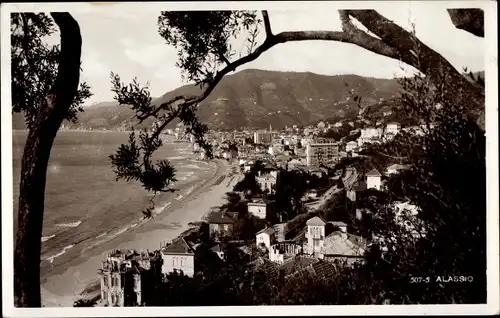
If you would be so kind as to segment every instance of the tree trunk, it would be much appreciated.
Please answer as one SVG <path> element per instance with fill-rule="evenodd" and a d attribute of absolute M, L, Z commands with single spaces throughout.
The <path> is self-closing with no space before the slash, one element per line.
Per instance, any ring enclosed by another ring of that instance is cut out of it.
<path fill-rule="evenodd" d="M 40 280 L 40 268 L 41 240 L 43 224 L 44 202 L 47 166 L 54 139 L 63 120 L 68 114 L 79 85 L 81 47 L 82 40 L 78 23 L 67 13 L 51 13 L 55 22 L 59 27 L 61 34 L 61 49 L 59 59 L 58 73 L 50 93 L 46 98 L 45 104 L 41 106 L 36 118 L 30 126 L 22 160 L 20 187 L 19 206 L 14 259 L 14 298 L 16 307 L 41 307 Z"/>
<path fill-rule="evenodd" d="M 19 206 L 18 223 L 14 261 L 14 267 L 15 305 L 19 307 L 41 307 L 40 282 L 40 261 L 44 206 L 44 202 L 47 167 L 51 149 L 57 129 L 45 130 L 40 128 L 30 130 L 26 141 L 22 161 L 22 168 L 20 184 Z"/>

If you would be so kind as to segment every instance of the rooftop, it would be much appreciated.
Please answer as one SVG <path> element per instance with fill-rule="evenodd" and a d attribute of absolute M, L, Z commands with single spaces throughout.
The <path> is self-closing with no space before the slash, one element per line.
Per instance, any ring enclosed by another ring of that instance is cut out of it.
<path fill-rule="evenodd" d="M 266 228 L 265 228 L 256 233 L 256 235 L 258 235 L 264 233 L 270 235 L 274 234 L 275 233 L 275 229 L 270 227 Z"/>
<path fill-rule="evenodd" d="M 345 227 L 348 225 L 343 222 L 339 221 L 330 221 L 327 223 L 329 223 L 336 226 L 341 227 Z"/>
<path fill-rule="evenodd" d="M 340 231 L 337 231 L 327 236 L 324 242 L 323 254 L 328 255 L 353 256 L 357 256 L 361 257 L 364 253 L 364 248 L 360 245 L 363 245 L 364 240 L 351 234 L 347 234 Z"/>
<path fill-rule="evenodd" d="M 237 217 L 238 213 L 236 212 L 226 212 L 214 211 L 210 213 L 208 221 L 211 224 L 233 224 Z"/>
<path fill-rule="evenodd" d="M 280 270 L 284 272 L 286 276 L 287 275 L 293 274 L 293 273 L 303 269 L 308 266 L 313 264 L 319 261 L 318 259 L 310 257 L 298 256 L 293 257 L 287 260 L 280 266 Z"/>
<path fill-rule="evenodd" d="M 366 172 L 366 176 L 382 176 L 378 170 L 376 169 L 374 169 L 372 170 L 367 173 Z"/>
<path fill-rule="evenodd" d="M 306 225 L 315 226 L 323 226 L 327 224 L 320 218 L 316 216 L 310 219 L 306 222 Z"/>
<path fill-rule="evenodd" d="M 173 242 L 162 250 L 163 254 L 188 254 L 192 255 L 194 254 L 192 249 L 186 241 L 182 238 Z"/>

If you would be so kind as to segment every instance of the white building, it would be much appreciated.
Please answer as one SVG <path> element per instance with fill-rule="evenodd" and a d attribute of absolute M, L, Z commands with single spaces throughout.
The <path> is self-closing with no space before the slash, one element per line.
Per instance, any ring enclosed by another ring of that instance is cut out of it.
<path fill-rule="evenodd" d="M 357 146 L 357 143 L 355 141 L 351 141 L 346 144 L 346 152 L 350 152 L 354 150 Z"/>
<path fill-rule="evenodd" d="M 163 260 L 162 271 L 163 274 L 171 273 L 175 271 L 179 272 L 182 271 L 186 275 L 190 277 L 194 277 L 194 251 L 184 239 L 181 238 L 167 246 L 163 247 L 161 251 Z"/>
<path fill-rule="evenodd" d="M 264 246 L 268 249 L 274 244 L 276 240 L 275 237 L 275 230 L 272 228 L 266 228 L 256 233 L 256 242 L 257 246 Z"/>
<path fill-rule="evenodd" d="M 315 254 L 319 254 L 324 246 L 323 247 L 325 236 L 325 227 L 326 223 L 318 217 L 313 217 L 306 222 L 307 229 L 306 233 L 307 243 L 307 249 L 308 253 L 313 255 Z"/>
<path fill-rule="evenodd" d="M 394 164 L 387 167 L 386 171 L 386 175 L 393 175 L 398 173 L 402 170 L 408 169 L 407 168 L 407 166 L 402 165 L 398 164 Z"/>
<path fill-rule="evenodd" d="M 362 147 L 361 146 L 366 143 L 373 143 L 381 140 L 383 133 L 383 129 L 370 127 L 370 128 L 361 129 L 361 134 L 359 138 L 358 139 L 358 146 Z"/>
<path fill-rule="evenodd" d="M 366 175 L 367 181 L 366 179 L 367 185 L 367 189 L 368 189 L 372 188 L 380 191 L 381 187 L 381 177 L 382 175 L 375 169 L 374 169 L 369 172 Z"/>
<path fill-rule="evenodd" d="M 259 174 L 256 178 L 258 184 L 262 191 L 268 190 L 270 194 L 274 193 L 275 189 L 276 191 L 276 186 L 278 178 L 278 171 L 270 171 L 269 173 Z"/>
<path fill-rule="evenodd" d="M 401 128 L 401 126 L 399 123 L 395 122 L 391 122 L 386 125 L 385 133 L 394 135 L 398 134 Z"/>

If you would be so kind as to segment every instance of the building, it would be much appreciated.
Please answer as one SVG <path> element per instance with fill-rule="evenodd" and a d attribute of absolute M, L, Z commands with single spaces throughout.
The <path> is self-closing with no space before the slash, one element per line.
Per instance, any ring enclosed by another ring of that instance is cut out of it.
<path fill-rule="evenodd" d="M 325 236 L 325 227 L 326 223 L 318 217 L 313 217 L 306 222 L 307 231 L 306 232 L 307 244 L 307 248 L 308 254 L 313 255 L 320 253 L 321 249 L 323 248 L 323 244 Z"/>
<path fill-rule="evenodd" d="M 355 148 L 356 150 L 357 144 L 355 141 L 351 141 L 347 143 L 346 144 L 346 152 L 350 152 L 354 150 Z"/>
<path fill-rule="evenodd" d="M 276 241 L 275 231 L 274 228 L 266 228 L 256 233 L 256 242 L 257 246 L 264 246 L 268 249 L 270 249 L 271 245 L 273 245 Z"/>
<path fill-rule="evenodd" d="M 361 129 L 361 134 L 359 138 L 358 139 L 358 146 L 362 147 L 361 146 L 366 143 L 374 143 L 380 141 L 382 137 L 382 129 L 380 128 L 375 128 L 371 127 L 369 128 Z"/>
<path fill-rule="evenodd" d="M 265 131 L 262 131 L 258 132 L 254 132 L 254 143 L 257 144 L 271 144 L 274 136 L 272 132 Z"/>
<path fill-rule="evenodd" d="M 403 170 L 409 169 L 407 168 L 409 167 L 402 165 L 398 164 L 394 164 L 387 167 L 386 171 L 386 175 L 389 175 L 387 176 L 393 175 L 399 173 Z"/>
<path fill-rule="evenodd" d="M 271 173 L 267 173 L 263 174 L 261 174 L 255 178 L 259 186 L 262 191 L 268 191 L 270 195 L 271 194 L 274 194 L 276 190 L 277 178 L 277 174 Z"/>
<path fill-rule="evenodd" d="M 101 296 L 100 305 L 107 306 L 139 306 L 150 305 L 154 303 L 154 296 L 159 282 L 161 282 L 161 277 L 163 260 L 159 252 L 145 252 L 139 253 L 132 250 L 127 252 L 123 252 L 119 250 L 114 250 L 108 254 L 107 259 L 103 261 L 102 268 L 98 270 L 100 277 Z"/>
<path fill-rule="evenodd" d="M 182 272 L 185 276 L 193 277 L 195 269 L 194 266 L 194 249 L 182 237 L 169 244 L 161 247 L 161 252 L 163 260 L 162 273 L 166 274 L 174 272 Z"/>
<path fill-rule="evenodd" d="M 356 262 L 363 261 L 365 252 L 367 245 L 367 241 L 361 237 L 347 233 L 344 229 L 339 231 L 334 231 L 325 238 L 324 242 L 324 246 L 320 254 L 320 258 L 330 262 L 340 261 L 343 262 L 347 265 L 351 265 Z"/>
<path fill-rule="evenodd" d="M 276 202 L 273 200 L 269 200 L 261 198 L 256 198 L 248 202 L 247 205 L 248 212 L 259 218 L 264 219 L 268 219 L 276 217 Z"/>
<path fill-rule="evenodd" d="M 238 214 L 237 212 L 232 212 L 214 211 L 210 213 L 208 220 L 210 235 L 214 235 L 217 240 L 221 236 L 223 236 L 231 232 L 233 228 L 234 222 L 237 220 Z"/>
<path fill-rule="evenodd" d="M 372 170 L 366 174 L 366 185 L 367 189 L 368 189 L 372 188 L 380 191 L 381 187 L 381 178 L 382 176 L 378 170 L 374 169 Z"/>
<path fill-rule="evenodd" d="M 385 133 L 388 134 L 394 135 L 398 134 L 401 128 L 401 126 L 399 123 L 395 122 L 391 122 L 386 125 Z"/>
<path fill-rule="evenodd" d="M 307 144 L 306 153 L 306 162 L 307 166 L 312 166 L 310 165 L 318 166 L 322 164 L 326 164 L 330 163 L 335 162 L 339 159 L 339 143 L 313 143 L 308 145 Z"/>

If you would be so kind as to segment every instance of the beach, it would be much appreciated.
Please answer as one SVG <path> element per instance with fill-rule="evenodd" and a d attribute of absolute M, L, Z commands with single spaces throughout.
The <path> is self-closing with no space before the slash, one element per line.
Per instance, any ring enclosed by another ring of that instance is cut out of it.
<path fill-rule="evenodd" d="M 203 182 L 189 194 L 173 202 L 160 214 L 150 221 L 136 228 L 132 229 L 101 245 L 66 263 L 66 268 L 58 273 L 50 276 L 42 285 L 42 298 L 43 306 L 48 307 L 58 306 L 63 307 L 72 306 L 73 302 L 79 298 L 79 294 L 89 285 L 96 283 L 99 278 L 97 271 L 100 267 L 108 252 L 113 249 L 129 250 L 127 249 L 148 250 L 159 249 L 160 243 L 172 240 L 189 227 L 188 223 L 200 220 L 209 212 L 211 207 L 221 205 L 224 201 L 225 192 L 231 191 L 239 176 L 229 176 L 232 167 L 222 159 L 217 161 L 218 168 L 209 179 Z"/>
<path fill-rule="evenodd" d="M 214 206 L 220 205 L 223 201 L 224 193 L 230 191 L 235 181 L 230 175 L 232 169 L 227 161 L 219 160 L 201 161 L 189 142 L 176 142 L 169 136 L 164 136 L 164 144 L 155 155 L 156 159 L 168 159 L 176 169 L 176 182 L 170 186 L 177 192 L 160 194 L 154 197 L 153 219 L 144 219 L 141 211 L 148 206 L 152 194 L 143 189 L 139 182 L 117 180 L 108 158 L 129 137 L 127 132 L 93 132 L 61 131 L 57 136 L 52 149 L 47 175 L 43 232 L 42 236 L 41 269 L 42 302 L 44 306 L 72 306 L 74 300 L 82 297 L 80 293 L 99 278 L 97 272 L 108 252 L 113 249 L 126 249 L 151 250 L 158 249 L 161 242 L 170 241 L 188 228 L 188 223 L 200 220 Z M 26 135 L 25 131 L 13 131 L 13 153 L 14 231 L 16 227 L 21 159 Z"/>

